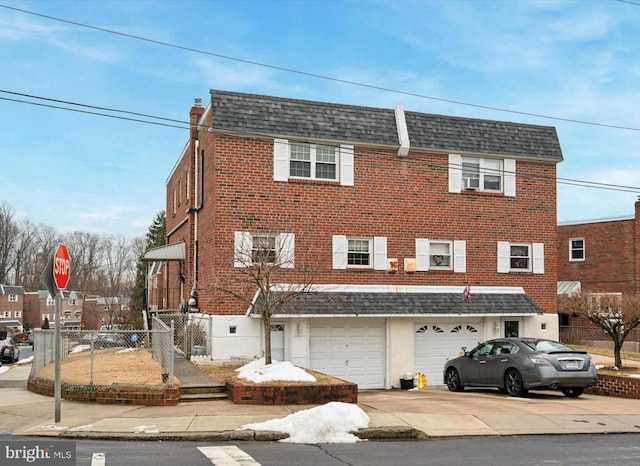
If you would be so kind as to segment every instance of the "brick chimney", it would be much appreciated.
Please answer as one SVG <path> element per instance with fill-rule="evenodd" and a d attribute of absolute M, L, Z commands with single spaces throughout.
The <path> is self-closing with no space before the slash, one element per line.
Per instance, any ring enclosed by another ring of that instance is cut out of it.
<path fill-rule="evenodd" d="M 197 138 L 198 124 L 201 118 L 204 113 L 204 109 L 202 106 L 202 99 L 198 98 L 194 98 L 194 105 L 191 107 L 190 114 L 191 138 L 193 139 Z"/>

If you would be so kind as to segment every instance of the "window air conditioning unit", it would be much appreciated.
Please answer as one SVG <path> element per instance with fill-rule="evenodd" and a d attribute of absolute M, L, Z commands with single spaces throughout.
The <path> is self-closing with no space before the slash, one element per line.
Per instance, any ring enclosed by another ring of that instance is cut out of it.
<path fill-rule="evenodd" d="M 463 188 L 467 190 L 476 190 L 480 188 L 479 178 L 463 178 Z"/>

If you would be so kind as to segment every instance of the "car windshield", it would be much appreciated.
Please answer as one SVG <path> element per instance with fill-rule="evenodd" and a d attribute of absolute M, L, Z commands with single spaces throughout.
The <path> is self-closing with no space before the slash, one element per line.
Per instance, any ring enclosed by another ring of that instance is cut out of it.
<path fill-rule="evenodd" d="M 547 340 L 526 340 L 521 343 L 523 343 L 531 348 L 532 350 L 537 351 L 551 352 L 552 351 L 573 351 L 573 349 L 561 343 L 553 341 Z"/>

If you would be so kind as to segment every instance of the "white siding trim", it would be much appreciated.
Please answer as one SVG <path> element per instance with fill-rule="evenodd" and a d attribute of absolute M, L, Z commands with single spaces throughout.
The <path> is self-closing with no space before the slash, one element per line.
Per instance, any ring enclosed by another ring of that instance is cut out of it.
<path fill-rule="evenodd" d="M 332 238 L 332 247 L 333 269 L 347 269 L 347 256 L 348 258 L 347 249 L 348 244 L 346 235 L 334 235 Z"/>
<path fill-rule="evenodd" d="M 339 171 L 340 184 L 346 186 L 354 186 L 354 145 L 341 145 L 340 148 L 340 173 Z"/>
<path fill-rule="evenodd" d="M 461 155 L 455 154 L 449 154 L 449 165 L 448 188 L 449 192 L 456 193 L 461 193 L 462 175 L 462 159 Z"/>
<path fill-rule="evenodd" d="M 506 159 L 503 161 L 504 181 L 504 196 L 515 197 L 516 195 L 516 160 L 512 159 Z"/>
<path fill-rule="evenodd" d="M 278 243 L 277 249 L 281 255 L 280 259 L 280 268 L 294 268 L 295 248 L 295 234 L 291 233 L 285 233 L 278 236 Z"/>
<path fill-rule="evenodd" d="M 429 241 L 428 239 L 417 238 L 415 241 L 416 247 L 416 271 L 429 271 L 429 256 L 430 252 Z"/>
<path fill-rule="evenodd" d="M 251 254 L 252 250 L 252 237 L 250 233 L 246 232 L 234 232 L 234 267 L 248 267 L 252 262 Z"/>
<path fill-rule="evenodd" d="M 453 266 L 454 272 L 459 273 L 466 273 L 466 241 L 460 240 L 453 242 L 454 254 L 454 259 Z"/>
<path fill-rule="evenodd" d="M 274 139 L 274 181 L 288 181 L 289 171 L 289 144 L 287 139 Z"/>
<path fill-rule="evenodd" d="M 388 267 L 387 258 L 387 237 L 374 237 L 373 245 L 374 263 L 374 270 L 382 270 L 386 271 Z"/>
<path fill-rule="evenodd" d="M 532 248 L 532 272 L 535 274 L 544 274 L 544 243 L 533 243 Z"/>
<path fill-rule="evenodd" d="M 510 242 L 497 242 L 497 273 L 509 273 L 510 269 Z"/>

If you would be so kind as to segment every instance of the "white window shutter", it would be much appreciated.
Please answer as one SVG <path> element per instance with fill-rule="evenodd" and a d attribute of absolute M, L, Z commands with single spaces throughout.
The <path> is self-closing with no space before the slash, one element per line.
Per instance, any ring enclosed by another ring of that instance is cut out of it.
<path fill-rule="evenodd" d="M 449 154 L 449 171 L 448 175 L 449 192 L 457 193 L 461 193 L 462 175 L 462 159 L 461 155 L 455 154 Z"/>
<path fill-rule="evenodd" d="M 513 159 L 505 159 L 503 163 L 504 179 L 504 196 L 515 197 L 516 195 L 516 161 Z"/>
<path fill-rule="evenodd" d="M 289 144 L 287 139 L 274 139 L 274 181 L 288 181 L 289 169 Z"/>
<path fill-rule="evenodd" d="M 544 243 L 533 243 L 532 252 L 533 261 L 532 262 L 532 272 L 535 274 L 544 274 Z"/>
<path fill-rule="evenodd" d="M 510 254 L 511 256 L 510 243 L 508 242 L 497 242 L 497 273 L 509 273 L 510 269 Z"/>
<path fill-rule="evenodd" d="M 234 267 L 248 267 L 252 262 L 252 238 L 250 233 L 246 232 L 234 232 Z"/>
<path fill-rule="evenodd" d="M 459 273 L 466 273 L 466 241 L 460 240 L 453 242 L 454 252 L 454 259 L 453 266 L 454 272 Z"/>
<path fill-rule="evenodd" d="M 346 186 L 354 186 L 354 145 L 340 145 L 340 184 Z"/>
<path fill-rule="evenodd" d="M 332 239 L 333 257 L 333 269 L 347 269 L 347 244 L 347 237 L 343 235 L 334 235 Z"/>
<path fill-rule="evenodd" d="M 374 237 L 373 245 L 374 261 L 374 270 L 382 270 L 386 271 L 388 267 L 387 258 L 387 237 Z"/>
<path fill-rule="evenodd" d="M 285 234 L 280 234 L 278 237 L 278 243 L 277 249 L 280 256 L 280 268 L 294 268 L 295 246 L 295 234 L 291 233 L 287 233 Z"/>
<path fill-rule="evenodd" d="M 416 246 L 416 271 L 429 271 L 429 253 L 430 255 L 429 240 L 418 238 L 415 240 Z"/>

